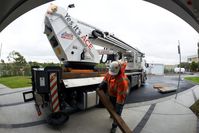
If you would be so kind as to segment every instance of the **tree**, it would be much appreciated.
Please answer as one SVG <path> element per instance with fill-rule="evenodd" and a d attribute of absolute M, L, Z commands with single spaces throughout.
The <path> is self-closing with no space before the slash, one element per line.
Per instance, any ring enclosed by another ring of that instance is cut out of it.
<path fill-rule="evenodd" d="M 189 71 L 190 67 L 190 64 L 187 62 L 182 62 L 179 66 L 178 64 L 178 68 L 180 65 L 181 68 L 185 68 L 186 71 Z"/>
<path fill-rule="evenodd" d="M 193 71 L 197 71 L 198 65 L 197 63 L 193 61 L 190 65 L 190 70 Z"/>
<path fill-rule="evenodd" d="M 13 51 L 9 53 L 8 57 L 7 57 L 9 61 L 13 61 L 14 64 L 19 65 L 26 65 L 27 63 L 25 59 L 19 52 Z"/>
<path fill-rule="evenodd" d="M 1 63 L 5 64 L 5 62 L 2 58 L 1 61 Z"/>
<path fill-rule="evenodd" d="M 25 59 L 19 52 L 13 51 L 12 52 L 11 51 L 7 57 L 9 59 L 7 60 L 11 62 L 6 65 L 10 67 L 7 67 L 7 72 L 9 72 L 11 76 L 12 75 L 24 75 L 26 66 L 27 66 L 27 63 Z"/>
<path fill-rule="evenodd" d="M 27 63 L 31 66 L 39 66 L 39 63 L 35 61 L 30 61 Z"/>

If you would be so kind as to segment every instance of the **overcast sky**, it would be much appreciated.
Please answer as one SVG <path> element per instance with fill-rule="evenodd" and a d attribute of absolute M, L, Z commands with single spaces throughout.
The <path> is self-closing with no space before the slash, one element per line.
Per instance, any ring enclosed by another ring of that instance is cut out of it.
<path fill-rule="evenodd" d="M 199 34 L 183 20 L 170 12 L 162 8 L 147 2 L 140 0 L 123 0 L 118 1 L 112 0 L 60 0 L 50 3 L 55 3 L 59 6 L 67 8 L 67 4 L 74 3 L 76 8 L 69 9 L 69 14 L 73 17 L 104 30 L 115 34 L 117 37 L 138 49 L 145 54 L 147 62 L 153 63 L 172 64 L 178 63 L 178 55 L 177 50 L 178 40 L 180 40 L 181 46 L 181 50 L 183 61 L 186 61 L 187 56 L 193 55 L 197 54 L 197 43 L 199 40 Z M 59 62 L 51 47 L 44 33 L 44 16 L 49 5 L 49 3 L 36 8 L 28 12 L 17 19 L 3 30 L 0 34 L 0 41 L 3 45 L 1 58 L 5 60 L 9 53 L 14 50 L 20 52 L 25 57 L 27 61 L 52 62 Z"/>

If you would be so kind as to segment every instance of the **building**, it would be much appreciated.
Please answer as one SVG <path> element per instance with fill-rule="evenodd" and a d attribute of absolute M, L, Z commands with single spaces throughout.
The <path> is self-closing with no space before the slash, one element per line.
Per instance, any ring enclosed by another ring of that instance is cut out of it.
<path fill-rule="evenodd" d="M 165 69 L 170 70 L 174 70 L 178 65 L 165 65 Z"/>
<path fill-rule="evenodd" d="M 161 75 L 164 75 L 164 64 L 163 64 L 149 63 L 149 67 L 147 69 L 147 74 Z"/>
<path fill-rule="evenodd" d="M 187 62 L 190 63 L 194 62 L 198 62 L 198 55 L 191 55 L 193 56 L 188 56 L 187 58 Z"/>

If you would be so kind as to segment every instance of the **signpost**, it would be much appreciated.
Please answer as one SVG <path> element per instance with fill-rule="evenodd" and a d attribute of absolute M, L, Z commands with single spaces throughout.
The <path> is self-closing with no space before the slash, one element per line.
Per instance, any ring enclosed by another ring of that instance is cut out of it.
<path fill-rule="evenodd" d="M 2 44 L 1 42 L 0 51 L 0 60 L 1 62 L 1 58 L 2 48 Z"/>
<path fill-rule="evenodd" d="M 178 47 L 179 61 L 179 69 L 180 67 L 179 71 L 179 75 L 177 89 L 175 99 L 177 98 L 177 95 L 180 88 L 181 72 L 181 52 L 180 45 L 180 41 L 178 39 Z"/>
<path fill-rule="evenodd" d="M 199 42 L 197 43 L 198 49 L 197 53 L 198 55 L 197 63 L 199 64 Z"/>

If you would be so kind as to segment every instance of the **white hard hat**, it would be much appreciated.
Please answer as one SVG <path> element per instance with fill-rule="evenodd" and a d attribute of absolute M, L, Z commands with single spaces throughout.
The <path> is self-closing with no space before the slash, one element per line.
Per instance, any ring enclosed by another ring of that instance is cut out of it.
<path fill-rule="evenodd" d="M 114 61 L 110 64 L 109 69 L 109 74 L 112 75 L 117 75 L 118 74 L 120 70 L 120 66 L 119 62 L 115 61 Z"/>

